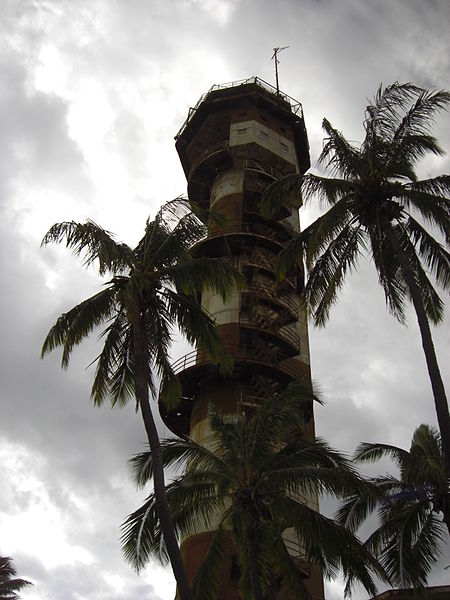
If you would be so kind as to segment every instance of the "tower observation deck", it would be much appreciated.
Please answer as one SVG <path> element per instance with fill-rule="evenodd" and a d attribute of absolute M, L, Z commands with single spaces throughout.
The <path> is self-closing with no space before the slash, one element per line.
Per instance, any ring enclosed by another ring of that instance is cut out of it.
<path fill-rule="evenodd" d="M 291 382 L 310 382 L 309 349 L 306 316 L 301 308 L 298 295 L 304 285 L 301 265 L 277 285 L 275 273 L 277 256 L 284 246 L 300 229 L 298 207 L 281 209 L 269 219 L 263 217 L 258 209 L 261 196 L 271 183 L 288 175 L 305 172 L 310 167 L 309 148 L 301 104 L 255 76 L 249 79 L 222 85 L 214 85 L 191 109 L 176 138 L 176 146 L 187 181 L 189 200 L 201 207 L 213 210 L 222 216 L 221 224 L 211 224 L 207 236 L 194 248 L 198 256 L 225 257 L 243 274 L 243 286 L 235 289 L 226 301 L 213 292 L 205 291 L 201 299 L 202 306 L 214 317 L 220 336 L 235 362 L 232 374 L 224 377 L 203 352 L 194 351 L 181 358 L 173 365 L 182 385 L 182 403 L 172 412 L 160 403 L 160 413 L 165 423 L 175 434 L 186 434 L 199 443 L 206 443 L 208 403 L 212 403 L 224 413 L 253 411 L 267 398 L 280 391 Z M 197 533 L 182 541 L 181 548 L 189 579 L 193 579 L 215 533 L 202 524 Z M 300 545 L 293 540 L 289 551 L 295 557 L 313 598 L 324 599 L 321 573 L 302 561 Z M 236 577 L 231 567 L 220 599 L 227 600 L 239 599 Z M 314 438 L 312 406 L 305 411 L 305 437 Z"/>

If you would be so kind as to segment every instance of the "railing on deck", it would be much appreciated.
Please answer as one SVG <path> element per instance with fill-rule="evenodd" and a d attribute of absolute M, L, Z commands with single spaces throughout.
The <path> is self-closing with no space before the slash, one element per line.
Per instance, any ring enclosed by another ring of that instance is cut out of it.
<path fill-rule="evenodd" d="M 281 172 L 266 164 L 256 160 L 251 159 L 247 159 L 243 161 L 243 166 L 244 170 L 260 173 L 269 177 L 274 180 L 281 180 L 284 176 Z"/>
<path fill-rule="evenodd" d="M 300 338 L 290 326 L 284 326 L 281 328 L 274 327 L 269 323 L 264 323 L 257 322 L 253 316 L 248 316 L 240 315 L 239 319 L 239 323 L 250 327 L 254 327 L 262 331 L 266 331 L 271 334 L 279 337 L 296 349 L 299 354 L 300 351 Z"/>
<path fill-rule="evenodd" d="M 236 347 L 227 348 L 235 362 L 254 362 L 267 365 L 267 366 L 278 369 L 289 376 L 298 381 L 304 381 L 306 376 L 297 365 L 290 362 L 286 364 L 284 361 L 289 358 L 281 353 L 272 354 L 270 360 L 248 345 Z M 211 362 L 206 352 L 195 350 L 181 357 L 172 364 L 172 368 L 177 375 L 183 371 L 195 367 L 205 366 Z"/>
<path fill-rule="evenodd" d="M 228 221 L 226 224 L 220 227 L 212 227 L 204 237 L 203 239 L 217 237 L 227 234 L 232 234 L 241 233 L 258 235 L 269 239 L 279 244 L 284 244 L 293 236 L 294 232 L 293 228 L 287 223 L 279 223 L 279 227 L 275 228 L 261 221 L 260 222 L 256 221 L 232 222 Z"/>
<path fill-rule="evenodd" d="M 220 90 L 242 86 L 242 85 L 255 84 L 271 94 L 277 99 L 281 99 L 289 105 L 292 113 L 303 117 L 302 107 L 301 103 L 284 93 L 279 91 L 273 86 L 260 78 L 254 76 L 254 77 L 222 84 L 216 84 L 211 87 L 209 91 L 202 95 L 194 107 L 190 108 L 186 119 L 182 126 L 176 135 L 174 140 L 177 140 L 181 135 L 191 119 L 201 104 L 211 93 Z"/>
<path fill-rule="evenodd" d="M 229 148 L 229 141 L 225 140 L 212 146 L 205 148 L 197 158 L 191 167 L 188 178 L 189 181 L 192 178 L 193 174 L 202 162 L 214 156 L 222 153 Z"/>
<path fill-rule="evenodd" d="M 253 282 L 247 285 L 242 291 L 244 293 L 249 293 L 253 292 L 273 299 L 282 305 L 288 310 L 298 319 L 298 306 L 297 302 L 290 298 L 286 295 L 278 295 L 274 287 L 271 287 L 260 282 Z"/>

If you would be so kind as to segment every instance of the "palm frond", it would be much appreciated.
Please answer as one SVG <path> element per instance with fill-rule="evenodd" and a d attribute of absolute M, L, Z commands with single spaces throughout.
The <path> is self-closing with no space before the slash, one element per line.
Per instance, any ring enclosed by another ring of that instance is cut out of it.
<path fill-rule="evenodd" d="M 96 327 L 109 320 L 114 314 L 116 310 L 116 299 L 115 290 L 112 286 L 105 289 L 77 305 L 67 313 L 62 314 L 50 330 L 43 344 L 41 352 L 41 358 L 54 349 L 59 346 L 63 346 L 63 351 L 61 364 L 63 368 L 67 368 L 69 363 L 69 358 L 74 346 L 79 343 L 93 331 Z"/>
<path fill-rule="evenodd" d="M 304 423 L 304 406 L 312 404 L 314 396 L 311 387 L 298 383 L 292 383 L 282 393 L 274 396 L 272 400 L 264 402 L 249 424 L 247 434 L 251 438 L 250 446 L 255 457 L 268 450 L 269 457 L 273 450 L 273 439 L 277 444 L 292 432 L 302 430 Z"/>
<path fill-rule="evenodd" d="M 377 590 L 374 581 L 374 574 L 386 582 L 386 576 L 382 568 L 366 549 L 362 543 L 344 527 L 304 504 L 300 504 L 291 498 L 282 501 L 287 521 L 294 527 L 305 549 L 306 560 L 324 569 L 326 575 L 333 576 L 338 568 L 342 568 L 347 581 L 347 592 L 356 581 L 360 582 L 370 594 L 375 595 Z"/>
<path fill-rule="evenodd" d="M 151 494 L 145 503 L 138 509 L 131 514 L 122 525 L 121 545 L 125 560 L 131 564 L 138 572 L 143 568 L 151 557 L 157 557 L 162 564 L 166 564 L 168 560 L 160 530 L 156 509 L 156 503 L 154 494 Z"/>
<path fill-rule="evenodd" d="M 164 565 L 168 559 L 166 547 L 162 535 L 157 513 L 155 496 L 153 492 L 143 505 L 127 517 L 121 527 L 122 531 L 121 540 L 122 549 L 125 559 L 138 571 L 142 569 L 153 555 Z M 214 487 L 207 482 L 198 482 L 196 486 L 184 486 L 182 477 L 167 486 L 167 495 L 172 517 L 175 532 L 178 537 L 194 534 L 200 521 L 210 528 L 213 519 L 223 507 L 217 499 Z"/>
<path fill-rule="evenodd" d="M 436 202 L 445 202 L 448 208 L 450 201 L 450 175 L 444 174 L 433 178 L 411 182 L 408 186 L 410 189 L 418 192 L 422 192 L 432 197 L 436 198 Z"/>
<path fill-rule="evenodd" d="M 203 561 L 195 577 L 193 584 L 193 591 L 196 598 L 203 600 L 215 600 L 223 581 L 227 574 L 225 570 L 227 554 L 231 555 L 230 550 L 230 535 L 221 525 L 215 530 L 213 538 Z"/>
<path fill-rule="evenodd" d="M 345 138 L 341 132 L 334 128 L 328 120 L 324 118 L 322 122 L 322 127 L 327 135 L 326 141 L 318 160 L 319 164 L 325 164 L 326 167 L 330 169 L 332 173 L 338 173 L 342 175 L 344 179 L 348 179 L 359 176 L 362 167 L 360 154 L 358 149 L 354 148 Z"/>
<path fill-rule="evenodd" d="M 22 589 L 28 586 L 32 586 L 33 584 L 27 580 L 15 577 L 17 572 L 10 557 L 0 557 L 0 598 L 7 600 L 18 600 L 19 598 L 18 592 Z"/>
<path fill-rule="evenodd" d="M 283 207 L 297 207 L 301 205 L 302 201 L 302 194 L 303 176 L 296 174 L 274 181 L 266 190 L 262 196 L 259 207 L 262 215 L 267 218 L 271 218 Z"/>
<path fill-rule="evenodd" d="M 314 262 L 327 248 L 329 244 L 335 240 L 345 227 L 355 224 L 352 208 L 353 201 L 353 197 L 350 195 L 342 198 L 338 203 L 334 205 L 324 214 L 305 229 L 301 234 L 305 242 L 305 256 L 308 269 L 310 269 Z"/>
<path fill-rule="evenodd" d="M 444 154 L 435 137 L 427 134 L 410 134 L 402 139 L 400 143 L 391 144 L 390 151 L 391 156 L 389 156 L 384 165 L 384 171 L 388 177 L 410 178 L 414 181 L 416 177 L 411 169 L 412 165 L 425 156 L 430 153 L 440 156 Z"/>
<path fill-rule="evenodd" d="M 417 252 L 424 262 L 427 267 L 435 277 L 438 284 L 444 289 L 450 288 L 450 253 L 412 217 L 410 216 L 404 224 L 404 227 L 413 245 L 417 248 Z"/>
<path fill-rule="evenodd" d="M 167 440 L 162 443 L 163 458 L 165 466 L 170 467 L 179 467 L 189 464 L 189 477 L 197 476 L 201 477 L 203 474 L 217 485 L 224 479 L 229 486 L 234 479 L 234 474 L 230 466 L 226 464 L 222 457 L 223 451 L 223 440 L 212 437 L 211 439 L 207 439 L 207 446 L 200 445 L 187 438 L 183 439 Z"/>
<path fill-rule="evenodd" d="M 448 484 L 440 438 L 438 432 L 426 425 L 421 425 L 414 433 L 409 452 L 395 446 L 383 444 L 361 444 L 357 451 L 357 460 L 377 460 L 386 456 L 391 457 L 400 469 L 401 479 L 387 476 L 376 478 L 372 481 L 382 494 L 376 504 L 367 501 L 367 498 L 357 496 L 348 499 L 340 511 L 339 517 L 342 522 L 347 522 L 353 527 L 358 526 L 367 512 L 377 508 L 381 524 L 372 534 L 365 543 L 367 550 L 378 557 L 387 574 L 395 585 L 406 587 L 420 587 L 426 585 L 428 574 L 440 555 L 440 545 L 444 538 L 445 525 L 436 515 L 436 506 L 442 507 L 442 499 L 447 497 Z"/>
<path fill-rule="evenodd" d="M 392 139 L 402 123 L 404 112 L 408 110 L 412 101 L 425 90 L 409 82 L 403 84 L 395 82 L 384 89 L 382 83 L 379 87 L 372 103 L 366 107 L 366 118 L 365 122 L 366 134 L 366 139 L 365 144 L 372 144 L 375 136 L 384 139 Z"/>
<path fill-rule="evenodd" d="M 128 464 L 130 473 L 130 477 L 134 482 L 138 488 L 141 488 L 151 481 L 153 474 L 153 458 L 150 451 L 146 451 L 135 455 L 130 459 L 128 460 Z"/>
<path fill-rule="evenodd" d="M 407 208 L 412 208 L 418 211 L 422 217 L 428 223 L 439 230 L 445 238 L 447 245 L 450 245 L 450 198 L 441 195 L 437 195 L 433 190 L 434 186 L 433 180 L 424 181 L 420 181 L 407 185 L 403 187 L 403 194 L 398 200 Z M 436 182 L 436 188 L 440 189 L 440 184 Z"/>
<path fill-rule="evenodd" d="M 352 216 L 350 205 L 351 197 L 345 197 L 339 202 L 332 206 L 325 214 L 321 216 L 309 226 L 291 240 L 288 243 L 278 256 L 277 275 L 279 280 L 283 280 L 288 272 L 295 268 L 304 256 L 307 260 L 307 264 L 311 267 L 317 257 L 324 251 L 326 247 L 342 230 L 351 220 Z"/>
<path fill-rule="evenodd" d="M 422 485 L 426 482 L 425 486 L 436 490 L 445 489 L 445 485 L 442 484 L 447 480 L 445 464 L 443 458 L 442 446 L 440 436 L 437 430 L 425 424 L 421 424 L 414 432 L 411 444 L 410 453 L 410 458 L 405 467 L 404 476 L 406 480 L 411 482 L 416 485 Z"/>
<path fill-rule="evenodd" d="M 162 271 L 185 261 L 190 258 L 190 248 L 206 235 L 206 226 L 192 213 L 188 213 L 182 217 L 172 229 L 168 231 L 166 223 L 159 224 L 159 227 L 164 229 L 163 239 L 159 241 L 158 245 L 153 243 L 147 250 L 146 264 L 150 258 L 152 265 Z"/>
<path fill-rule="evenodd" d="M 100 336 L 105 338 L 101 354 L 90 364 L 97 363 L 96 371 L 91 392 L 91 396 L 95 404 L 100 406 L 111 391 L 111 381 L 119 368 L 119 364 L 125 362 L 128 357 L 129 351 L 129 326 L 126 318 L 121 310 Z M 120 380 L 124 380 L 112 398 L 114 406 L 116 398 L 123 396 L 123 399 L 134 391 L 134 387 L 126 374 L 132 375 L 132 370 L 128 368 L 124 373 L 122 368 L 121 370 Z M 123 394 L 124 390 L 128 393 Z"/>
<path fill-rule="evenodd" d="M 354 190 L 354 183 L 348 179 L 323 177 L 313 174 L 308 174 L 303 177 L 302 191 L 305 202 L 315 197 L 319 200 L 319 204 L 333 206 L 345 199 L 351 197 Z"/>
<path fill-rule="evenodd" d="M 361 443 L 356 450 L 354 456 L 354 460 L 359 463 L 366 462 L 373 462 L 385 457 L 390 457 L 399 468 L 401 469 L 408 456 L 408 452 L 396 446 L 386 444 L 366 443 Z"/>
<path fill-rule="evenodd" d="M 400 224 L 392 229 L 395 236 L 399 239 L 404 262 L 401 266 L 405 280 L 408 280 L 404 270 L 409 269 L 412 273 L 421 296 L 422 303 L 428 318 L 432 323 L 437 324 L 442 321 L 444 313 L 444 305 L 421 263 L 420 259 L 404 225 Z M 407 288 L 408 294 L 412 300 L 412 293 L 408 285 Z M 439 261 L 439 265 L 442 266 L 442 261 Z M 421 237 L 421 241 L 425 238 Z"/>
<path fill-rule="evenodd" d="M 135 382 L 134 380 L 135 366 L 131 340 L 132 331 L 129 327 L 124 333 L 122 344 L 119 350 L 115 367 L 109 379 L 109 393 L 112 407 L 120 406 L 124 406 L 135 393 Z M 150 376 L 148 383 L 153 394 L 154 394 L 154 386 L 152 377 Z"/>
<path fill-rule="evenodd" d="M 381 549 L 380 560 L 388 575 L 394 584 L 404 587 L 413 587 L 426 585 L 428 575 L 432 567 L 436 563 L 439 556 L 439 544 L 442 540 L 443 529 L 442 524 L 432 513 L 427 510 L 425 505 L 419 502 L 413 503 L 408 502 L 403 504 L 396 503 L 393 508 L 389 506 L 383 510 L 381 514 L 383 521 L 382 526 L 370 537 L 367 543 L 368 548 L 372 550 Z"/>
<path fill-rule="evenodd" d="M 369 233 L 372 257 L 378 276 L 379 283 L 383 289 L 387 306 L 392 315 L 402 324 L 405 322 L 405 300 L 407 293 L 407 288 L 401 268 L 397 260 L 395 260 L 393 250 L 385 231 L 381 228 L 378 222 L 370 229 Z"/>
<path fill-rule="evenodd" d="M 213 363 L 220 366 L 223 373 L 228 373 L 231 371 L 233 362 L 231 356 L 226 350 L 216 328 L 215 322 L 211 316 L 207 314 L 201 306 L 193 296 L 173 292 L 166 289 L 165 294 L 167 305 L 168 314 L 172 322 L 176 322 L 180 330 L 185 336 L 188 342 L 192 343 L 196 342 L 200 349 L 205 350 Z"/>
<path fill-rule="evenodd" d="M 317 326 L 324 326 L 328 318 L 332 306 L 337 300 L 337 295 L 343 284 L 346 272 L 355 268 L 361 249 L 365 247 L 364 233 L 359 226 L 346 225 L 317 261 L 309 273 L 308 279 L 303 293 L 306 305 L 311 309 L 314 322 Z"/>
<path fill-rule="evenodd" d="M 414 432 L 411 444 L 411 453 L 417 449 L 419 449 L 426 456 L 431 458 L 436 461 L 442 461 L 442 448 L 440 436 L 437 429 L 426 424 L 421 424 Z"/>
<path fill-rule="evenodd" d="M 150 362 L 155 369 L 160 382 L 159 391 L 159 396 L 161 400 L 167 407 L 172 408 L 176 407 L 180 401 L 182 390 L 181 384 L 172 367 L 168 354 L 170 344 L 172 340 L 171 329 L 172 324 L 167 309 L 165 298 L 161 295 L 154 295 L 152 303 L 148 305 L 148 309 L 145 315 L 145 326 L 147 345 L 147 351 Z M 149 385 L 152 380 L 149 368 L 148 379 Z M 152 393 L 156 393 L 156 387 L 151 386 Z"/>
<path fill-rule="evenodd" d="M 337 522 L 345 526 L 352 532 L 357 532 L 362 523 L 388 498 L 390 494 L 395 493 L 402 487 L 401 483 L 395 478 L 387 476 L 366 480 L 356 494 L 346 496 L 344 500 L 340 505 L 336 513 L 336 518 Z"/>
<path fill-rule="evenodd" d="M 196 293 L 200 293 L 205 290 L 211 290 L 217 293 L 224 300 L 229 296 L 233 287 L 239 287 L 242 283 L 242 276 L 232 265 L 229 261 L 223 258 L 219 258 L 199 257 L 199 258 L 187 260 L 183 262 L 179 261 L 169 269 L 160 271 L 160 276 L 163 281 L 167 278 L 175 287 L 178 292 L 185 295 L 191 295 Z"/>
<path fill-rule="evenodd" d="M 311 600 L 311 597 L 305 585 L 303 576 L 297 564 L 294 563 L 294 559 L 298 563 L 299 559 L 290 555 L 285 545 L 281 536 L 272 541 L 272 551 L 275 558 L 274 563 L 274 574 L 276 578 L 281 584 L 282 589 L 290 592 L 293 596 L 299 600 Z"/>
<path fill-rule="evenodd" d="M 83 265 L 88 266 L 97 260 L 99 264 L 99 273 L 102 275 L 108 272 L 115 275 L 129 271 L 133 264 L 133 252 L 130 247 L 123 243 L 117 243 L 110 232 L 103 229 L 92 221 L 88 220 L 86 223 L 64 222 L 54 224 L 45 235 L 41 243 L 42 247 L 51 243 L 61 243 L 65 241 L 66 247 L 72 250 L 75 255 L 85 254 Z"/>
<path fill-rule="evenodd" d="M 418 88 L 415 102 L 410 106 L 397 126 L 395 132 L 389 131 L 392 136 L 394 142 L 398 147 L 398 143 L 412 136 L 426 136 L 430 130 L 435 114 L 444 109 L 450 104 L 450 93 L 442 90 L 426 90 Z M 409 98 L 406 102 L 411 102 Z M 404 102 L 403 108 L 406 106 Z"/>

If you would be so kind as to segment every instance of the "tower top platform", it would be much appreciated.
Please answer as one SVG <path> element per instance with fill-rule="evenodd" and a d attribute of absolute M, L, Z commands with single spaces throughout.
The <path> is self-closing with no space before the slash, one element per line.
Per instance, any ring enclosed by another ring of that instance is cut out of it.
<path fill-rule="evenodd" d="M 300 172 L 303 173 L 310 167 L 309 146 L 301 103 L 254 75 L 250 78 L 212 86 L 197 102 L 195 106 L 190 108 L 186 119 L 175 137 L 177 149 L 185 174 L 189 178 L 193 164 L 198 158 L 191 150 L 194 144 L 201 145 L 203 152 L 219 145 L 225 146 L 229 141 L 230 133 L 230 122 L 235 123 L 245 120 L 242 115 L 250 114 L 257 115 L 249 118 L 263 119 L 265 121 L 272 119 L 272 126 L 277 132 L 290 130 L 292 134 L 291 139 L 295 144 Z M 208 123 L 206 132 L 203 124 Z"/>
<path fill-rule="evenodd" d="M 273 86 L 260 78 L 254 76 L 249 78 L 222 84 L 215 84 L 205 93 L 200 97 L 195 106 L 190 108 L 186 119 L 182 126 L 175 137 L 175 141 L 182 135 L 187 126 L 198 110 L 201 104 L 209 100 L 213 101 L 216 98 L 236 97 L 236 92 L 247 94 L 255 87 L 262 91 L 266 92 L 271 101 L 276 103 L 279 107 L 299 116 L 303 119 L 303 111 L 301 103 L 284 93 L 278 90 Z"/>

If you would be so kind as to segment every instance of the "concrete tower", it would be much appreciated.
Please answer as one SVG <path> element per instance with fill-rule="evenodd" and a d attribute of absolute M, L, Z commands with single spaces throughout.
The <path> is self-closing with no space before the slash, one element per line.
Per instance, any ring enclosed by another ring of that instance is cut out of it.
<path fill-rule="evenodd" d="M 194 351 L 180 359 L 174 366 L 183 386 L 183 401 L 176 411 L 169 412 L 161 404 L 160 409 L 165 424 L 176 434 L 188 434 L 198 443 L 205 443 L 208 402 L 213 402 L 224 414 L 253 410 L 267 398 L 294 381 L 308 382 L 310 378 L 308 337 L 306 318 L 300 309 L 298 295 L 303 283 L 303 272 L 291 273 L 281 285 L 275 286 L 276 255 L 299 229 L 298 207 L 282 210 L 269 221 L 260 215 L 258 205 L 261 195 L 272 182 L 290 174 L 306 172 L 310 165 L 308 142 L 301 104 L 255 77 L 247 80 L 212 87 L 189 112 L 187 119 L 176 138 L 176 146 L 187 179 L 189 199 L 202 207 L 212 209 L 225 217 L 224 224 L 212 226 L 207 236 L 195 249 L 199 255 L 214 257 L 227 257 L 243 274 L 245 285 L 223 303 L 220 297 L 208 291 L 201 298 L 202 306 L 215 318 L 222 340 L 234 359 L 234 373 L 224 379 L 203 353 Z M 189 578 L 193 579 L 214 534 L 199 523 L 199 533 L 182 541 L 181 548 Z M 299 567 L 314 598 L 323 598 L 322 576 L 303 561 L 300 545 L 291 539 L 288 551 L 298 559 Z M 237 576 L 231 559 L 222 598 L 228 600 L 239 598 L 236 590 Z M 306 416 L 305 437 L 314 437 L 312 408 Z"/>

